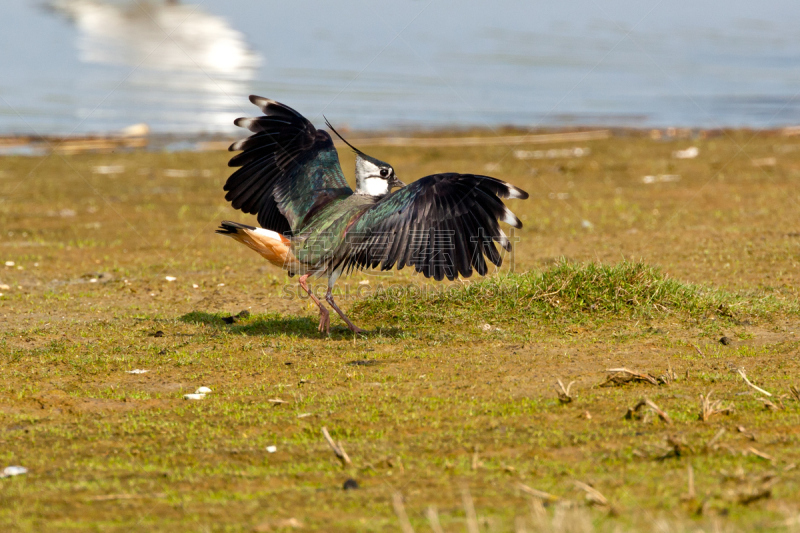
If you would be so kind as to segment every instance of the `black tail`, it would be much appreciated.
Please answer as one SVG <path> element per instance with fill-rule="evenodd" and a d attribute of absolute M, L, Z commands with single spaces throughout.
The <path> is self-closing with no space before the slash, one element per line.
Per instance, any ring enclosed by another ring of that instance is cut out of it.
<path fill-rule="evenodd" d="M 220 226 L 216 231 L 216 233 L 224 235 L 231 235 L 239 233 L 240 229 L 256 230 L 257 228 L 243 224 L 235 222 L 229 221 L 223 221 Z"/>

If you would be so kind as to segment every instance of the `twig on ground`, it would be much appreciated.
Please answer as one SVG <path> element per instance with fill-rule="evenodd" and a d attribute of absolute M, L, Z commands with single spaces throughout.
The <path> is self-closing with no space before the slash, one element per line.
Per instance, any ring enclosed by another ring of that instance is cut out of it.
<path fill-rule="evenodd" d="M 610 503 L 606 497 L 596 489 L 585 483 L 576 480 L 572 480 L 576 487 L 584 491 L 587 502 L 593 505 L 611 508 Z"/>
<path fill-rule="evenodd" d="M 659 408 L 653 401 L 646 397 L 643 397 L 633 408 L 629 408 L 625 416 L 626 419 L 633 419 L 636 417 L 636 413 L 643 407 L 647 406 L 652 411 L 656 413 L 662 421 L 671 426 L 672 421 L 666 412 Z"/>
<path fill-rule="evenodd" d="M 697 351 L 697 353 L 702 357 L 704 357 L 704 354 L 700 348 L 696 345 L 692 343 L 689 344 Z M 688 373 L 688 370 L 687 371 Z"/>
<path fill-rule="evenodd" d="M 480 533 L 479 526 L 473 500 L 467 487 L 462 487 L 462 500 L 466 517 L 467 533 Z"/>
<path fill-rule="evenodd" d="M 352 465 L 351 461 L 345 451 L 341 442 L 337 444 L 331 437 L 326 427 L 323 427 L 322 430 L 323 435 L 334 453 L 342 463 L 342 467 Z"/>
<path fill-rule="evenodd" d="M 716 400 L 712 402 L 710 399 L 713 392 L 708 392 L 705 396 L 701 394 L 700 396 L 701 402 L 701 410 L 699 418 L 704 422 L 706 422 L 713 416 L 719 414 L 730 414 L 734 411 L 732 407 L 723 407 L 722 400 Z"/>
<path fill-rule="evenodd" d="M 769 397 L 773 396 L 772 394 L 750 382 L 746 375 L 744 368 L 738 368 L 737 371 L 742 378 L 746 384 L 755 390 Z"/>
<path fill-rule="evenodd" d="M 633 371 L 623 367 L 623 368 L 608 369 L 605 371 L 610 373 L 605 382 L 601 383 L 600 386 L 604 386 L 624 384 L 633 381 L 640 381 L 652 384 L 658 386 L 658 381 L 651 375 Z"/>
<path fill-rule="evenodd" d="M 444 533 L 441 525 L 439 519 L 438 513 L 436 507 L 430 505 L 426 510 L 426 516 L 428 519 L 431 528 L 434 533 Z"/>
<path fill-rule="evenodd" d="M 392 502 L 395 513 L 400 523 L 400 526 L 403 533 L 414 533 L 414 530 L 411 525 L 403 503 L 403 498 L 400 492 L 395 492 L 392 497 Z"/>
<path fill-rule="evenodd" d="M 571 381 L 565 388 L 562 381 L 560 379 L 556 379 L 560 390 L 557 390 L 558 398 L 561 403 L 566 404 L 572 402 L 573 398 L 570 394 L 570 390 L 575 381 Z"/>
<path fill-rule="evenodd" d="M 669 444 L 670 449 L 668 453 L 660 457 L 659 459 L 665 459 L 673 457 L 680 457 L 688 455 L 688 451 L 693 453 L 693 450 L 683 437 L 676 435 L 671 435 L 666 438 L 668 446 Z"/>
<path fill-rule="evenodd" d="M 757 441 L 755 434 L 751 432 L 748 432 L 744 426 L 738 425 L 737 427 L 737 431 L 747 438 L 753 441 Z"/>
<path fill-rule="evenodd" d="M 522 491 L 527 494 L 534 497 L 541 501 L 550 503 L 554 502 L 559 501 L 560 498 L 556 496 L 549 493 L 532 488 L 522 483 L 517 483 L 517 487 Z"/>

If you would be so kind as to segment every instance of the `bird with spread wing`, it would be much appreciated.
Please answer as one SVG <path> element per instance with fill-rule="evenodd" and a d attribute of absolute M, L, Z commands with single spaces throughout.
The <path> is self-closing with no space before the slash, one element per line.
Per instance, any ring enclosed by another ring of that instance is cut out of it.
<path fill-rule="evenodd" d="M 308 286 L 308 277 L 323 276 L 329 278 L 325 300 L 339 315 L 352 332 L 362 333 L 337 305 L 333 297 L 333 285 L 341 275 L 356 269 L 378 268 L 382 270 L 412 266 L 425 276 L 440 280 L 471 276 L 474 271 L 485 276 L 488 262 L 500 266 L 503 259 L 495 244 L 510 252 L 511 242 L 499 226 L 500 221 L 521 229 L 521 221 L 503 204 L 502 199 L 526 199 L 528 193 L 499 179 L 481 175 L 450 173 L 433 174 L 406 185 L 398 179 L 392 166 L 365 154 L 351 145 L 326 121 L 327 126 L 356 153 L 355 191 L 350 188 L 343 174 L 331 136 L 325 131 L 316 129 L 309 121 L 290 107 L 267 98 L 251 96 L 250 101 L 261 109 L 263 117 L 236 119 L 235 124 L 250 130 L 252 135 L 230 145 L 230 151 L 241 151 L 229 160 L 229 166 L 238 168 L 225 183 L 226 198 L 234 208 L 256 216 L 260 228 L 223 220 L 217 233 L 229 236 L 246 245 L 274 264 L 299 277 L 299 284 L 320 309 L 319 332 L 330 333 L 330 312 Z"/>

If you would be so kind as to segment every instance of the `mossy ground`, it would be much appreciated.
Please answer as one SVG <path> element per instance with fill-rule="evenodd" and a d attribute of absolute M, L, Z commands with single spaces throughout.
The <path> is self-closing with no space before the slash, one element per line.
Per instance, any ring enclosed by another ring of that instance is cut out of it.
<path fill-rule="evenodd" d="M 353 337 L 336 317 L 330 338 L 317 334 L 315 310 L 286 276 L 241 245 L 212 233 L 221 219 L 253 221 L 225 204 L 221 188 L 228 174 L 226 153 L 144 153 L 0 159 L 0 284 L 9 286 L 0 297 L 0 467 L 17 463 L 30 469 L 27 475 L 0 480 L 0 528 L 4 531 L 232 531 L 304 529 L 330 531 L 398 531 L 401 525 L 390 501 L 398 491 L 415 530 L 428 530 L 426 508 L 435 506 L 445 531 L 466 530 L 465 493 L 471 495 L 481 531 L 543 530 L 790 530 L 800 527 L 800 404 L 788 391 L 800 383 L 798 297 L 800 139 L 728 130 L 705 138 L 654 140 L 636 131 L 575 145 L 591 151 L 579 158 L 517 159 L 514 150 L 539 150 L 540 146 L 460 148 L 365 148 L 366 152 L 392 163 L 403 181 L 438 171 L 485 172 L 508 180 L 532 193 L 530 199 L 509 204 L 526 224 L 503 268 L 484 281 L 435 284 L 410 273 L 357 273 L 339 282 L 340 300 L 369 335 Z M 661 386 L 637 383 L 600 388 L 608 369 L 622 366 L 664 378 Z M 548 505 L 542 518 L 518 483 L 579 503 L 575 506 Z M 734 408 L 705 422 L 698 420 L 702 393 Z M 626 411 L 645 396 L 669 414 L 670 425 L 648 410 L 626 420 Z M 585 495 L 573 482 L 589 483 L 609 500 L 612 507 L 584 507 Z M 343 469 L 322 437 L 322 426 L 345 447 L 353 465 Z M 741 366 L 780 409 L 769 409 L 735 371 Z M 555 380 L 572 384 L 573 402 L 559 403 Z M 673 160 L 671 151 L 697 145 L 697 159 Z M 202 385 L 215 391 L 200 402 L 181 399 Z M 252 314 L 228 325 L 221 318 L 244 310 Z M 693 469 L 696 494 L 687 498 L 689 465 Z M 341 490 L 348 477 L 358 481 L 358 490 Z M 345 170 L 352 168 L 352 155 L 341 153 Z"/>

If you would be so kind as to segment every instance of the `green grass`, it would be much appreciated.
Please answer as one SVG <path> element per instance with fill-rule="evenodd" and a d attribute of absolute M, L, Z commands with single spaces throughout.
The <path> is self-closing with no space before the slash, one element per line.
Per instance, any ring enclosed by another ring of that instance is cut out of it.
<path fill-rule="evenodd" d="M 385 277 L 358 272 L 337 282 L 339 303 L 369 334 L 356 337 L 333 315 L 331 336 L 317 333 L 317 310 L 299 295 L 296 282 L 249 250 L 213 232 L 221 218 L 253 223 L 252 217 L 231 211 L 222 191 L 230 153 L 135 153 L 0 159 L 0 283 L 9 286 L 0 298 L 0 466 L 23 465 L 27 475 L 0 480 L 0 531 L 290 531 L 293 517 L 308 531 L 399 531 L 391 497 L 399 491 L 416 532 L 430 531 L 425 510 L 435 505 L 445 532 L 465 532 L 464 488 L 473 499 L 481 533 L 514 531 L 518 522 L 528 531 L 792 531 L 800 509 L 800 405 L 789 389 L 800 384 L 798 300 L 800 281 L 795 190 L 800 169 L 800 142 L 770 134 L 751 139 L 748 132 L 711 133 L 707 139 L 654 140 L 632 131 L 592 144 L 590 156 L 567 160 L 518 161 L 506 145 L 466 149 L 370 148 L 370 154 L 392 163 L 404 179 L 444 171 L 479 172 L 492 162 L 495 174 L 532 193 L 529 200 L 508 202 L 525 226 L 515 234 L 515 274 L 506 267 L 487 278 L 436 284 L 404 270 Z M 637 383 L 601 388 L 607 369 L 622 366 L 672 380 L 660 386 Z M 650 413 L 629 421 L 624 414 L 646 396 L 671 416 L 671 426 Z M 710 393 L 735 411 L 699 421 L 700 395 Z M 517 483 L 557 495 L 571 504 L 534 507 Z M 589 505 L 574 481 L 588 482 L 610 500 L 613 510 Z M 342 468 L 322 436 L 324 426 L 344 447 L 354 464 Z M 738 366 L 782 408 L 768 410 L 736 372 Z M 641 176 L 665 172 L 682 175 L 679 183 L 643 184 Z M 769 176 L 753 166 L 740 147 L 753 157 L 777 157 Z M 676 162 L 669 153 L 692 142 L 702 155 Z M 562 405 L 555 394 L 557 380 L 572 384 L 573 402 Z M 91 173 L 95 165 L 122 164 L 126 171 L 113 177 Z M 741 496 L 772 482 L 770 495 L 748 503 Z M 670 438 L 687 443 L 681 457 L 666 457 Z M 214 391 L 197 403 L 182 398 L 202 385 Z M 686 498 L 689 465 L 695 477 L 696 497 Z M 342 151 L 343 169 L 351 170 L 353 153 Z M 347 478 L 358 480 L 359 490 L 341 490 Z M 190 170 L 180 179 L 167 169 Z M 705 445 L 723 429 L 715 447 Z"/>
<path fill-rule="evenodd" d="M 684 319 L 714 316 L 733 322 L 748 317 L 764 317 L 780 312 L 796 314 L 798 309 L 797 301 L 781 301 L 764 292 L 748 297 L 721 290 L 682 282 L 666 276 L 660 269 L 644 263 L 623 261 L 613 264 L 569 262 L 563 259 L 550 268 L 520 273 L 505 273 L 474 282 L 438 287 L 427 285 L 394 285 L 356 303 L 353 310 L 356 316 L 391 324 L 424 324 L 460 321 L 490 322 L 494 325 L 506 325 L 534 320 L 557 322 L 593 323 L 613 319 L 646 319 L 679 315 Z"/>

